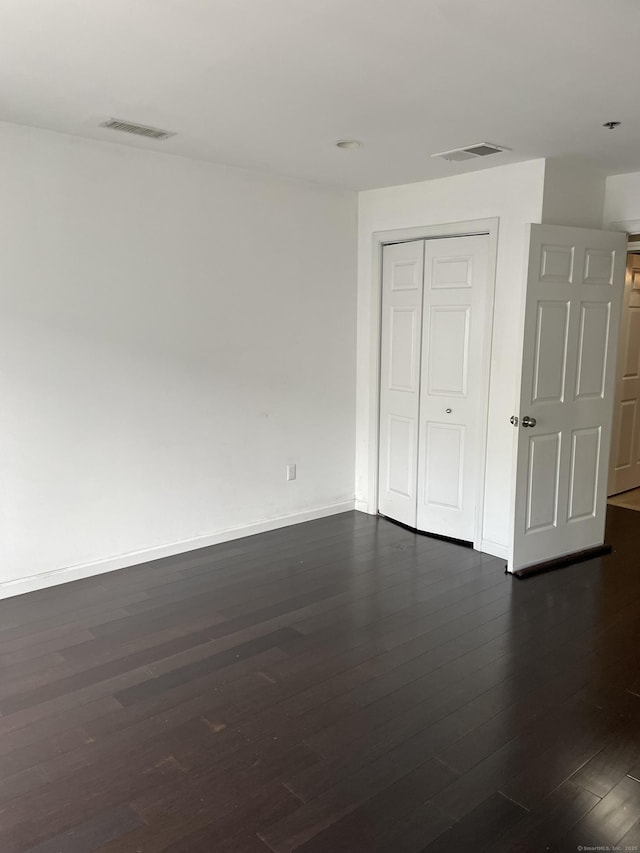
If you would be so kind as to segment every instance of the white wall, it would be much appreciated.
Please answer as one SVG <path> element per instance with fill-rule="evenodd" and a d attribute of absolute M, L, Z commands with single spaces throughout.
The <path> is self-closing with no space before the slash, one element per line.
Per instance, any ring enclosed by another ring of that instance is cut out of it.
<path fill-rule="evenodd" d="M 522 346 L 519 339 L 524 279 L 525 223 L 540 222 L 542 214 L 545 160 L 535 160 L 459 176 L 361 193 L 359 208 L 358 287 L 358 387 L 356 433 L 356 496 L 358 509 L 371 508 L 372 484 L 370 479 L 376 403 L 378 387 L 371 370 L 371 353 L 377 343 L 372 321 L 376 308 L 372 284 L 373 232 L 499 217 L 499 226 L 494 325 L 492 341 L 488 447 L 483 535 L 484 548 L 506 557 L 509 533 L 511 476 L 514 431 L 508 420 L 515 409 L 518 356 Z"/>
<path fill-rule="evenodd" d="M 356 196 L 314 185 L 11 125 L 0 125 L 0 483 L 0 596 L 140 560 L 148 548 L 150 557 L 217 540 L 215 534 L 270 520 L 299 518 L 352 506 L 354 477 Z M 284 481 L 287 462 L 297 462 L 298 481 Z M 66 574 L 43 578 L 44 573 L 76 566 Z"/>
<path fill-rule="evenodd" d="M 542 223 L 548 224 L 600 229 L 602 225 L 603 210 L 605 193 L 605 174 L 602 170 L 590 163 L 579 158 L 565 157 L 561 158 L 548 158 L 545 162 L 545 172 Z"/>
<path fill-rule="evenodd" d="M 640 230 L 640 172 L 610 176 L 606 180 L 604 214 L 604 227 L 609 227 L 618 222 L 636 222 L 631 230 L 637 234 Z"/>

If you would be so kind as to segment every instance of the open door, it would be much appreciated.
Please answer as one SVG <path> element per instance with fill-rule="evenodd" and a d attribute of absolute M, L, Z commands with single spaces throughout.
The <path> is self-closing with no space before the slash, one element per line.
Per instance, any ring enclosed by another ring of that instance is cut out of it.
<path fill-rule="evenodd" d="M 559 226 L 530 225 L 519 411 L 512 420 L 517 432 L 514 523 L 510 571 L 516 571 L 601 546 L 604 541 L 608 470 L 615 384 L 615 367 L 625 269 L 627 239 L 625 234 Z"/>

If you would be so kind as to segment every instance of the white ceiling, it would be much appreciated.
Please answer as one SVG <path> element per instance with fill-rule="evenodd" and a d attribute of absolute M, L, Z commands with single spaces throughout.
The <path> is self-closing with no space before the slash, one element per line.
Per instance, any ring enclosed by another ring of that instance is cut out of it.
<path fill-rule="evenodd" d="M 636 0 L 2 0 L 0 7 L 0 119 L 116 142 L 361 189 L 422 180 L 536 157 L 578 155 L 594 161 L 610 173 L 640 170 L 640 113 L 636 100 L 640 2 Z M 428 154 L 485 140 L 513 148 L 513 152 L 462 165 L 432 160 Z M 96 126 L 111 116 L 176 131 L 178 136 L 165 142 L 144 141 Z M 350 136 L 364 141 L 361 151 L 340 151 L 333 142 Z M 600 125 L 611 118 L 624 122 L 617 131 L 607 131 Z"/>

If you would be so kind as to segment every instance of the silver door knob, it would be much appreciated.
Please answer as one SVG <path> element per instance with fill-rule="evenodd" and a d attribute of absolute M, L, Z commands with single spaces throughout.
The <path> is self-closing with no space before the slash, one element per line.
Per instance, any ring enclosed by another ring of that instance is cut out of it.
<path fill-rule="evenodd" d="M 524 416 L 521 421 L 522 427 L 526 428 L 528 427 L 532 428 L 536 426 L 537 421 L 535 417 Z"/>

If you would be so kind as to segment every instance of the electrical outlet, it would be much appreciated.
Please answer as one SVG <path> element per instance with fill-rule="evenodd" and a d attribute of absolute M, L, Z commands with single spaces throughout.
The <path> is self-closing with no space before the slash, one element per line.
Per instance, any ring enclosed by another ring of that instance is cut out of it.
<path fill-rule="evenodd" d="M 296 464 L 288 464 L 286 468 L 286 477 L 287 481 L 291 481 L 296 480 Z"/>

